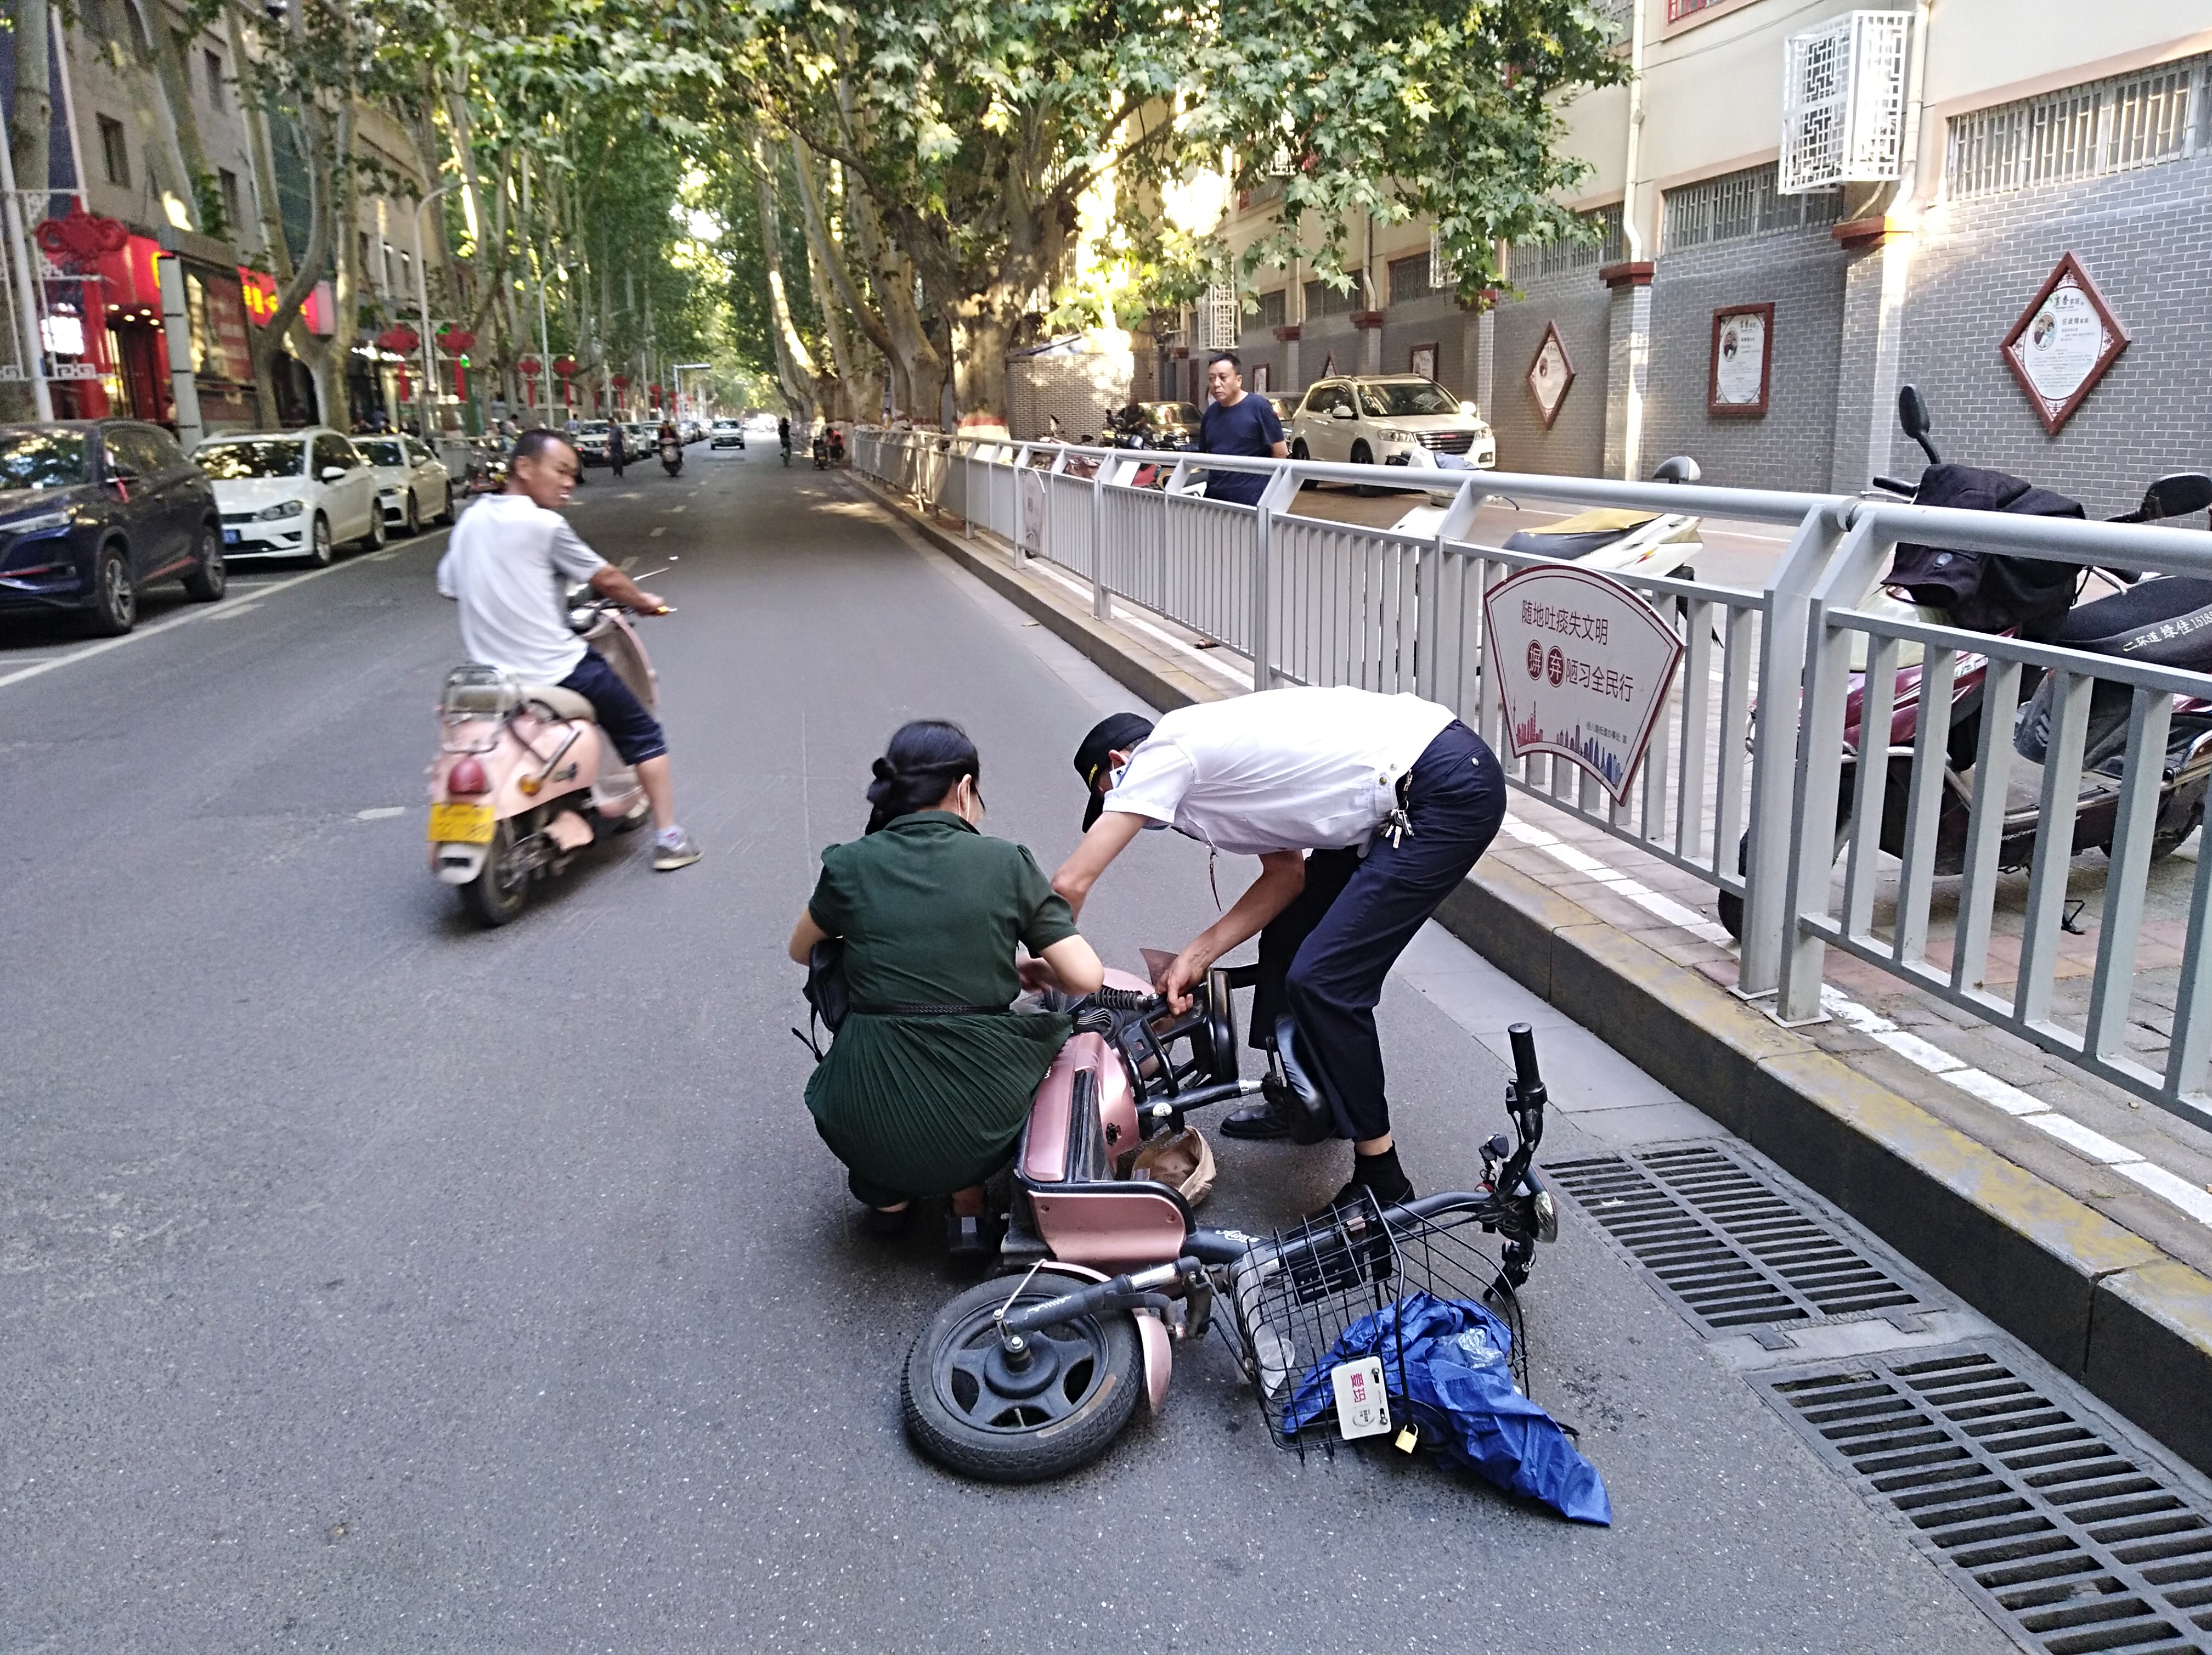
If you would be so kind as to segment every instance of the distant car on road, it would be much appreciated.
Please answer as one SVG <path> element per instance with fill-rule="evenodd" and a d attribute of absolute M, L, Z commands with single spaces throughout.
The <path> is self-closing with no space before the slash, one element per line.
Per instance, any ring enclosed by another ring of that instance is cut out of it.
<path fill-rule="evenodd" d="M 449 469 L 426 446 L 410 435 L 356 437 L 353 441 L 376 475 L 379 503 L 387 527 L 396 527 L 411 537 L 427 522 L 451 522 L 453 515 L 453 490 Z"/>
<path fill-rule="evenodd" d="M 733 447 L 742 450 L 745 446 L 744 427 L 738 420 L 732 418 L 718 418 L 713 422 L 710 435 L 710 447 L 715 449 L 729 447 Z"/>
<path fill-rule="evenodd" d="M 610 464 L 609 446 L 610 422 L 603 419 L 580 421 L 574 442 L 580 464 L 586 465 Z"/>
<path fill-rule="evenodd" d="M 337 543 L 356 541 L 373 549 L 385 543 L 385 517 L 379 506 L 379 481 L 368 462 L 345 435 L 324 426 L 297 430 L 228 435 L 208 440 L 191 456 L 212 480 L 222 515 L 223 538 L 228 557 L 305 557 L 319 566 L 331 563 Z"/>
<path fill-rule="evenodd" d="M 1410 374 L 1324 379 L 1308 388 L 1288 431 L 1292 458 L 1435 470 L 1439 454 L 1462 455 L 1470 467 L 1490 468 L 1496 466 L 1496 439 L 1472 402 L 1462 402 L 1445 387 L 1422 375 Z"/>
<path fill-rule="evenodd" d="M 161 428 L 128 420 L 0 425 L 0 610 L 79 611 L 96 634 L 119 636 L 135 626 L 139 593 L 155 581 L 179 578 L 192 599 L 209 603 L 222 597 L 227 579 L 216 496 L 207 478 Z"/>

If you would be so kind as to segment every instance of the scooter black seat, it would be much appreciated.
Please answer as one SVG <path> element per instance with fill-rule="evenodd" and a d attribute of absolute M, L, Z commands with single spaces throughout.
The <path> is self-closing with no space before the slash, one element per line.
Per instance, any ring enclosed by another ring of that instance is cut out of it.
<path fill-rule="evenodd" d="M 2148 580 L 2112 596 L 2074 608 L 2065 618 L 2054 641 L 2063 647 L 2160 666 L 2195 669 L 2212 666 L 2212 579 L 2174 576 Z"/>
<path fill-rule="evenodd" d="M 524 702 L 538 703 L 558 720 L 596 722 L 595 711 L 590 701 L 579 692 L 556 685 L 525 684 L 519 687 L 520 697 Z"/>

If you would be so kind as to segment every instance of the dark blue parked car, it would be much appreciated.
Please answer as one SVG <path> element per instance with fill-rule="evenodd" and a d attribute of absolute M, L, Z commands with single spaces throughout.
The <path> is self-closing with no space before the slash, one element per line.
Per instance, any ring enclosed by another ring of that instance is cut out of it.
<path fill-rule="evenodd" d="M 210 482 L 167 431 L 149 423 L 110 419 L 0 426 L 0 610 L 61 609 L 82 611 L 94 632 L 108 636 L 129 632 L 137 619 L 138 593 L 152 582 L 179 578 L 191 599 L 209 603 L 222 598 L 227 583 L 219 516 Z"/>

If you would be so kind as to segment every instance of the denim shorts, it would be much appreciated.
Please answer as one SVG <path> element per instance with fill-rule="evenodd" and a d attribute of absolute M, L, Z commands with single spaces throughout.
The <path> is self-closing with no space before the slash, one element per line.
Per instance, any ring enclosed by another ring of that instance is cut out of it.
<path fill-rule="evenodd" d="M 623 761 L 631 765 L 665 754 L 667 748 L 662 727 L 601 654 L 588 648 L 583 658 L 559 686 L 583 695 L 593 706 L 597 721 Z"/>

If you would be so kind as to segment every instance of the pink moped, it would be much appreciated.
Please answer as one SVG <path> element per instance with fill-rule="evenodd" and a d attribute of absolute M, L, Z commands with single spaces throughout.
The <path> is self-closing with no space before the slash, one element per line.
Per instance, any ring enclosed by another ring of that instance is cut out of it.
<path fill-rule="evenodd" d="M 1395 1207 L 1334 1209 L 1268 1238 L 1199 1227 L 1178 1189 L 1132 1174 L 1145 1139 L 1182 1129 L 1187 1111 L 1267 1091 L 1298 1120 L 1329 1113 L 1300 1058 L 1297 1031 L 1287 1017 L 1277 1025 L 1265 1080 L 1240 1079 L 1232 990 L 1255 985 L 1257 968 L 1215 969 L 1178 1015 L 1139 977 L 1109 970 L 1102 992 L 1070 1003 L 1077 1029 L 1039 1087 L 1015 1155 L 1000 1275 L 953 1299 L 919 1334 L 906 1360 L 902 1390 L 905 1426 L 920 1450 L 950 1469 L 986 1480 L 1020 1483 L 1063 1475 L 1102 1453 L 1130 1419 L 1140 1395 L 1157 1411 L 1165 1398 L 1176 1344 L 1204 1337 L 1223 1301 L 1234 1354 L 1261 1398 L 1271 1433 L 1285 1444 L 1331 1436 L 1341 1423 L 1333 1405 L 1311 1414 L 1289 1411 L 1293 1388 L 1353 1323 L 1416 1289 L 1449 1299 L 1486 1299 L 1517 1322 L 1514 1295 L 1528 1276 L 1535 1244 L 1556 1238 L 1558 1210 L 1531 1165 L 1542 1134 L 1546 1095 L 1528 1025 L 1511 1029 L 1516 1073 L 1505 1104 L 1519 1143 L 1496 1134 L 1482 1148 L 1482 1177 L 1474 1190 L 1435 1195 Z M 1402 1399 L 1406 1384 L 1385 1354 L 1384 1388 Z M 1410 1450 L 1420 1430 L 1408 1416 L 1396 1440 Z"/>
<path fill-rule="evenodd" d="M 440 751 L 429 770 L 428 861 L 438 879 L 459 889 L 464 909 L 487 928 L 502 925 L 521 913 L 532 878 L 561 873 L 577 852 L 607 834 L 630 831 L 647 819 L 648 806 L 635 770 L 623 762 L 598 727 L 590 703 L 581 694 L 554 685 L 525 683 L 493 667 L 471 663 L 448 673 L 439 705 Z M 629 618 L 614 605 L 580 588 L 571 598 L 570 624 L 610 665 L 649 711 L 657 708 L 657 678 Z"/>

